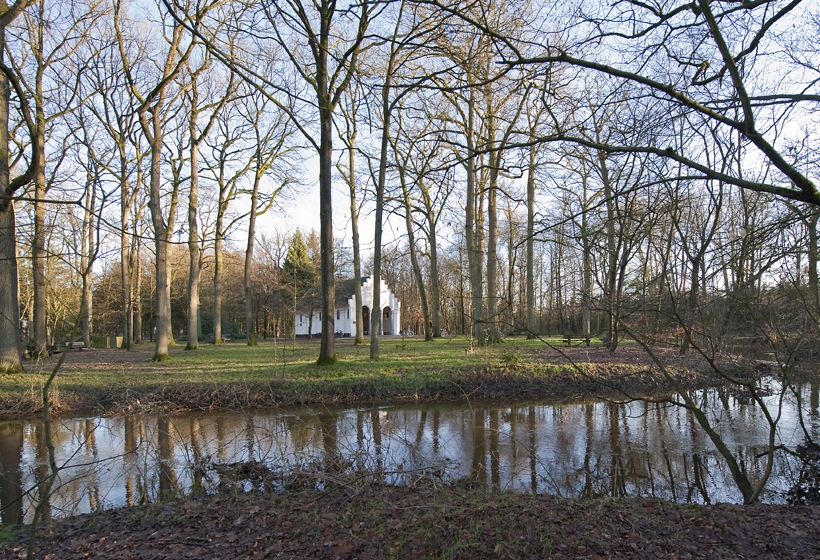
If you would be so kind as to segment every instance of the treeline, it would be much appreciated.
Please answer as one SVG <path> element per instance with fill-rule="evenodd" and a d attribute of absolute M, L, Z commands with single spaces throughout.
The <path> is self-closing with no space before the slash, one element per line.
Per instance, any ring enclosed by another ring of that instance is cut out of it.
<path fill-rule="evenodd" d="M 287 213 L 291 195 L 315 181 L 305 162 L 318 161 L 320 229 L 313 238 L 309 257 L 324 313 L 319 363 L 335 361 L 333 320 L 337 277 L 383 277 L 403 302 L 404 326 L 432 339 L 446 333 L 469 332 L 479 344 L 498 342 L 504 333 L 601 335 L 613 351 L 623 335 L 649 342 L 673 337 L 683 347 L 723 344 L 725 337 L 795 338 L 816 327 L 820 301 L 817 261 L 817 89 L 820 60 L 812 39 L 820 27 L 814 7 L 795 2 L 648 4 L 635 2 L 541 5 L 523 2 L 299 2 L 194 4 L 170 0 L 155 3 L 19 0 L 0 14 L 4 63 L 0 88 L 0 144 L 9 148 L 0 161 L 0 371 L 19 370 L 23 351 L 40 356 L 61 339 L 120 333 L 127 349 L 148 333 L 156 345 L 154 360 L 167 359 L 169 343 L 182 333 L 193 350 L 204 335 L 218 342 L 225 333 L 255 339 L 287 328 L 305 279 L 293 282 L 292 235 L 265 238 L 256 228 L 259 215 Z M 399 243 L 382 243 L 387 218 L 402 229 Z M 333 198 L 345 197 L 345 220 L 333 216 Z M 371 358 L 378 358 L 378 328 L 369 328 Z M 379 321 L 378 295 L 370 318 L 357 319 L 357 343 L 365 320 Z M 343 224 L 352 243 L 342 248 L 333 235 Z M 359 219 L 373 212 L 375 230 L 360 232 Z"/>

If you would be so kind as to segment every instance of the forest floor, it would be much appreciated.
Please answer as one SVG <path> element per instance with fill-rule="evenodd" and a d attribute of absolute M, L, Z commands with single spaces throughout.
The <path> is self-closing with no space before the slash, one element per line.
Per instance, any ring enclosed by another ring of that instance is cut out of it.
<path fill-rule="evenodd" d="M 317 490 L 286 491 L 280 494 L 224 494 L 83 515 L 43 525 L 35 538 L 36 559 L 108 558 L 148 559 L 167 558 L 246 558 L 409 559 L 572 558 L 732 559 L 741 558 L 804 559 L 820 557 L 820 511 L 817 507 L 759 504 L 752 506 L 720 504 L 707 506 L 674 504 L 658 500 L 625 498 L 588 500 L 494 492 L 465 484 L 439 488 L 423 481 L 412 488 L 350 483 Z M 26 558 L 26 535 L 19 534 L 0 548 L 0 558 Z"/>
<path fill-rule="evenodd" d="M 171 347 L 171 360 L 158 363 L 150 362 L 154 347 L 146 343 L 131 351 L 91 348 L 66 354 L 50 396 L 53 415 L 92 414 L 105 415 L 318 404 L 376 404 L 484 399 L 565 399 L 603 397 L 622 399 L 669 394 L 672 389 L 648 354 L 635 343 L 625 342 L 613 353 L 596 341 L 590 346 L 564 347 L 561 339 L 531 340 L 512 338 L 501 344 L 476 348 L 464 337 L 431 341 L 394 337 L 381 340 L 381 360 L 370 361 L 368 346 L 354 346 L 352 340 L 337 340 L 339 363 L 329 366 L 315 366 L 319 341 L 263 342 L 252 348 L 241 342 L 218 345 L 202 345 L 197 351 L 185 351 L 182 345 Z M 42 412 L 41 386 L 58 361 L 58 355 L 26 363 L 27 373 L 0 376 L 0 419 L 34 417 Z M 720 384 L 721 380 L 704 358 L 693 350 L 683 355 L 675 346 L 655 347 L 656 355 L 687 389 Z M 728 354 L 718 357 L 721 369 L 739 378 L 751 379 L 771 366 L 763 362 Z"/>

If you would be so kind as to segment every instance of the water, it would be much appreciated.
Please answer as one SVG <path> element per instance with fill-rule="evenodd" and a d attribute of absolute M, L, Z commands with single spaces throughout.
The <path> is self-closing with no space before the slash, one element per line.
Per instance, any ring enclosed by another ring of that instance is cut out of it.
<path fill-rule="evenodd" d="M 192 491 L 215 492 L 243 463 L 269 474 L 314 473 L 305 478 L 321 489 L 323 473 L 369 473 L 389 483 L 410 483 L 424 473 L 448 481 L 467 479 L 499 489 L 554 494 L 567 497 L 625 496 L 651 496 L 678 502 L 710 503 L 743 501 L 722 458 L 690 414 L 671 404 L 589 402 L 564 404 L 520 403 L 492 404 L 257 410 L 158 416 L 65 419 L 58 422 L 53 437 L 58 465 L 63 466 L 45 515 L 50 518 L 154 501 Z M 3 524 L 30 520 L 38 497 L 38 483 L 48 475 L 47 456 L 41 421 L 0 422 L 0 501 Z M 753 481 L 764 470 L 768 430 L 762 410 L 740 397 L 712 390 L 700 393 L 711 420 Z M 799 463 L 780 452 L 764 500 L 781 503 L 797 478 Z M 786 400 L 778 426 L 777 441 L 791 448 L 804 441 L 795 402 Z M 817 386 L 806 397 L 805 423 L 813 437 L 818 437 Z M 259 485 L 251 478 L 237 482 L 246 489 Z"/>

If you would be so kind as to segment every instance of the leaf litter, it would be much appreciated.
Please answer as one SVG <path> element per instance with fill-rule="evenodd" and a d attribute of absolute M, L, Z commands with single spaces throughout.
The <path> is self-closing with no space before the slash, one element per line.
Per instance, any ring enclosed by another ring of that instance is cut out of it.
<path fill-rule="evenodd" d="M 494 558 L 591 558 L 715 559 L 732 558 L 820 558 L 820 511 L 816 507 L 761 504 L 751 506 L 675 504 L 653 499 L 630 498 L 581 500 L 498 492 L 469 485 L 400 487 L 350 483 L 319 491 L 310 489 L 292 490 L 277 494 L 221 494 L 158 504 L 111 510 L 54 521 L 45 525 L 36 538 L 36 559 L 98 558 L 156 559 L 165 558 L 241 558 L 398 559 L 445 558 L 478 560 Z M 25 558 L 25 535 L 0 550 L 1 558 Z"/>

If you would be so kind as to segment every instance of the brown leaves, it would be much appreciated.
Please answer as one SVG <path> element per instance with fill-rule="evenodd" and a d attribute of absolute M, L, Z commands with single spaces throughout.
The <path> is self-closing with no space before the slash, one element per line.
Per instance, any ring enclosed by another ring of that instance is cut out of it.
<path fill-rule="evenodd" d="M 114 510 L 65 520 L 44 531 L 37 545 L 37 558 L 299 558 L 356 559 L 441 557 L 480 560 L 486 558 L 677 558 L 808 558 L 820 556 L 820 512 L 815 508 L 800 506 L 756 505 L 752 507 L 676 505 L 656 500 L 630 499 L 590 501 L 566 500 L 553 497 L 509 494 L 456 485 L 448 488 L 393 488 L 381 486 L 344 487 L 318 494 L 307 490 L 280 495 L 226 495 L 130 509 Z M 1 558 L 15 558 L 24 547 L 19 542 L 0 551 Z"/>

